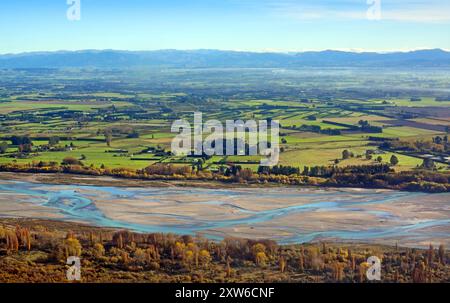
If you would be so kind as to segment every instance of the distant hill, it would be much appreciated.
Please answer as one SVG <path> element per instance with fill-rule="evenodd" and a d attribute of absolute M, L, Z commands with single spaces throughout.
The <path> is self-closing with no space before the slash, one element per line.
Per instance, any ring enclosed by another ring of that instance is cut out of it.
<path fill-rule="evenodd" d="M 175 50 L 141 51 L 90 50 L 70 52 L 66 51 L 54 52 L 40 52 L 4 55 L 0 55 L 0 68 L 117 68 L 140 67 L 214 68 L 255 68 L 268 67 L 272 68 L 315 67 L 442 67 L 450 68 L 450 53 L 439 49 L 405 52 L 380 53 L 368 52 L 359 53 L 329 50 L 317 52 L 283 53 L 264 53 L 209 50 L 195 50 L 191 51 Z"/>

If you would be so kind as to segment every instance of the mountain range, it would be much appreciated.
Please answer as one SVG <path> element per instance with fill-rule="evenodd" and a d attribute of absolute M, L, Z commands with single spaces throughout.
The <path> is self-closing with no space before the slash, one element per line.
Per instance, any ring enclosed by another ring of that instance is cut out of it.
<path fill-rule="evenodd" d="M 406 67 L 410 68 L 419 67 L 450 67 L 450 52 L 438 49 L 404 52 L 379 53 L 373 52 L 350 52 L 330 50 L 288 53 L 256 52 L 225 51 L 217 50 L 173 50 L 139 51 L 95 50 L 47 52 L 37 52 L 0 55 L 0 69 L 30 68 L 127 68 L 144 67 L 171 68 L 286 68 L 309 67 Z"/>

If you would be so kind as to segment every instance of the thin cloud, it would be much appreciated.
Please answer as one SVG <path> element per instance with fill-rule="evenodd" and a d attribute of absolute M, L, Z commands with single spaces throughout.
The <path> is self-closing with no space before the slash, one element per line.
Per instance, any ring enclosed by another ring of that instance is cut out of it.
<path fill-rule="evenodd" d="M 318 20 L 362 20 L 367 19 L 367 11 L 371 5 L 364 0 L 330 1 L 324 0 L 314 1 L 296 1 L 288 0 L 273 2 L 275 1 L 260 1 L 276 15 L 281 17 L 294 19 L 299 21 Z M 409 1 L 381 0 L 381 20 L 401 22 L 434 23 L 446 23 L 450 22 L 450 3 L 445 3 L 442 1 Z"/>
<path fill-rule="evenodd" d="M 450 8 L 445 9 L 429 9 L 417 10 L 413 11 L 413 10 L 405 12 L 403 11 L 390 11 L 382 12 L 382 19 L 388 20 L 410 22 L 438 23 L 445 23 L 450 21 Z"/>

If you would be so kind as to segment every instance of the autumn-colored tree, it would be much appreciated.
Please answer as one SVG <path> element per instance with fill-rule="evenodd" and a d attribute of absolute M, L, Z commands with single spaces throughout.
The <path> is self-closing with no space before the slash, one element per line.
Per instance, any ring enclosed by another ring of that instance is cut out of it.
<path fill-rule="evenodd" d="M 16 228 L 15 232 L 20 245 L 27 249 L 29 252 L 31 249 L 31 237 L 30 232 L 28 228 L 21 228 L 20 226 L 16 226 Z"/>
<path fill-rule="evenodd" d="M 15 232 L 11 231 L 12 230 L 7 230 L 6 233 L 6 241 L 7 251 L 18 251 L 19 249 L 19 241 Z"/>
<path fill-rule="evenodd" d="M 350 267 L 353 273 L 356 269 L 356 258 L 353 254 L 350 259 L 351 261 Z"/>
<path fill-rule="evenodd" d="M 7 229 L 2 226 L 0 226 L 0 239 L 6 239 L 6 237 Z"/>
<path fill-rule="evenodd" d="M 159 254 L 157 248 L 152 244 L 147 248 L 145 252 L 146 254 L 147 261 L 150 262 L 154 260 L 159 260 Z"/>
<path fill-rule="evenodd" d="M 284 273 L 286 268 L 286 262 L 285 257 L 281 255 L 279 259 L 279 265 L 281 274 L 282 273 Z"/>
<path fill-rule="evenodd" d="M 173 247 L 171 247 L 170 250 L 171 261 L 174 262 L 175 260 L 175 252 Z"/>
<path fill-rule="evenodd" d="M 197 246 L 193 243 L 189 243 L 187 248 L 193 252 L 193 256 L 195 264 L 195 267 L 199 268 L 199 250 Z"/>
<path fill-rule="evenodd" d="M 299 271 L 302 273 L 304 271 L 305 267 L 305 263 L 304 259 L 305 261 L 304 255 L 302 252 L 301 255 L 299 257 L 298 261 Z"/>
<path fill-rule="evenodd" d="M 186 246 L 184 242 L 178 242 L 178 240 L 175 244 L 174 249 L 173 247 L 174 251 L 176 257 L 183 260 L 185 256 L 185 254 Z"/>
<path fill-rule="evenodd" d="M 265 253 L 263 252 L 258 252 L 256 255 L 255 259 L 255 263 L 259 266 L 265 266 L 268 260 L 268 259 Z"/>
<path fill-rule="evenodd" d="M 363 283 L 365 279 L 367 270 L 371 266 L 366 262 L 364 262 L 360 264 L 358 268 L 358 281 L 359 283 Z"/>
<path fill-rule="evenodd" d="M 25 229 L 24 234 L 24 246 L 28 249 L 26 250 L 31 251 L 31 238 L 30 231 L 27 229 Z"/>
<path fill-rule="evenodd" d="M 123 248 L 127 245 L 131 245 L 134 240 L 134 235 L 132 232 L 125 230 L 121 231 L 119 231 L 113 234 L 112 241 L 115 246 L 119 248 Z"/>
<path fill-rule="evenodd" d="M 393 278 L 396 283 L 400 282 L 400 276 L 398 271 L 396 270 L 394 273 L 394 278 Z"/>
<path fill-rule="evenodd" d="M 316 271 L 318 271 L 322 269 L 324 265 L 324 263 L 323 259 L 320 254 L 320 248 L 318 247 L 311 247 L 309 248 L 308 249 L 308 258 L 309 256 L 308 263 L 309 267 Z"/>
<path fill-rule="evenodd" d="M 254 245 L 253 245 L 251 249 L 252 251 L 253 256 L 256 258 L 257 254 L 261 252 L 265 253 L 266 249 L 266 248 L 263 244 L 259 243 L 258 243 Z"/>
<path fill-rule="evenodd" d="M 66 157 L 62 160 L 61 164 L 64 165 L 81 165 L 82 167 L 83 163 L 81 161 L 75 158 L 71 157 Z"/>
<path fill-rule="evenodd" d="M 105 254 L 105 250 L 104 246 L 100 243 L 96 243 L 94 246 L 94 255 L 98 258 L 103 257 Z"/>
<path fill-rule="evenodd" d="M 327 253 L 327 249 L 326 244 L 324 241 L 322 244 L 322 254 L 326 254 Z"/>
<path fill-rule="evenodd" d="M 111 146 L 112 139 L 112 135 L 111 131 L 108 130 L 104 133 L 106 145 L 109 147 Z"/>
<path fill-rule="evenodd" d="M 239 177 L 245 180 L 251 180 L 253 176 L 253 171 L 251 169 L 247 168 L 244 169 L 239 172 Z"/>
<path fill-rule="evenodd" d="M 116 244 L 118 248 L 123 248 L 123 238 L 122 234 L 119 234 L 117 238 Z"/>
<path fill-rule="evenodd" d="M 446 263 L 445 256 L 445 248 L 443 244 L 442 243 L 439 247 L 438 251 L 439 257 L 439 262 L 443 265 L 447 264 Z"/>
<path fill-rule="evenodd" d="M 342 280 L 344 276 L 344 272 L 343 271 L 344 267 L 343 264 L 339 263 L 340 262 L 336 262 L 332 264 L 332 268 L 333 278 L 335 281 L 340 281 Z"/>
<path fill-rule="evenodd" d="M 94 234 L 91 230 L 91 232 L 89 232 L 89 244 L 92 246 L 94 246 L 96 243 Z"/>
<path fill-rule="evenodd" d="M 430 244 L 429 249 L 427 251 L 427 265 L 429 266 L 433 263 L 434 255 L 434 248 L 432 244 Z"/>
<path fill-rule="evenodd" d="M 70 238 L 65 240 L 64 246 L 66 254 L 66 257 L 73 256 L 81 256 L 82 248 L 82 247 L 78 239 L 74 238 Z"/>
<path fill-rule="evenodd" d="M 420 262 L 419 265 L 414 268 L 412 275 L 412 279 L 414 283 L 425 283 L 427 279 L 426 278 L 426 267 L 424 262 Z"/>
<path fill-rule="evenodd" d="M 58 247 L 55 251 L 54 254 L 55 258 L 60 261 L 65 262 L 68 257 L 73 256 L 77 256 L 77 257 L 81 256 L 82 251 L 82 247 L 79 241 L 70 233 L 68 233 L 66 237 Z"/>
<path fill-rule="evenodd" d="M 142 264 L 149 260 L 149 256 L 146 250 L 140 248 L 136 248 L 133 255 L 133 259 L 138 263 Z"/>
<path fill-rule="evenodd" d="M 227 278 L 231 277 L 231 264 L 232 260 L 230 256 L 227 256 L 226 261 L 226 277 L 229 277 Z"/>
<path fill-rule="evenodd" d="M 128 252 L 122 251 L 121 254 L 121 260 L 123 264 L 128 264 L 130 260 L 130 258 Z"/>
<path fill-rule="evenodd" d="M 183 261 L 188 268 L 191 269 L 191 267 L 194 261 L 194 252 L 190 250 L 187 250 L 184 255 Z"/>
<path fill-rule="evenodd" d="M 32 145 L 30 144 L 20 144 L 18 147 L 18 152 L 21 153 L 31 153 L 32 151 Z"/>
<path fill-rule="evenodd" d="M 206 249 L 205 251 L 204 249 L 199 252 L 199 258 L 202 265 L 203 266 L 206 268 L 208 267 L 210 262 L 211 262 L 211 258 L 210 254 Z"/>

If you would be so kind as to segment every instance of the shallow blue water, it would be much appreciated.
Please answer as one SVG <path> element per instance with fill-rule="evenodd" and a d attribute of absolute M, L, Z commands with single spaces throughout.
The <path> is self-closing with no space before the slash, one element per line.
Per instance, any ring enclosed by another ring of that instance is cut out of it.
<path fill-rule="evenodd" d="M 63 215 L 64 220 L 76 220 L 98 226 L 124 228 L 142 232 L 169 232 L 181 234 L 190 234 L 201 233 L 211 238 L 219 238 L 226 235 L 220 229 L 240 227 L 263 227 L 268 223 L 283 217 L 301 213 L 326 212 L 353 214 L 365 213 L 390 222 L 384 226 L 365 226 L 361 228 L 339 230 L 327 229 L 320 231 L 303 230 L 300 221 L 295 228 L 283 226 L 275 227 L 284 232 L 285 236 L 278 236 L 277 240 L 282 243 L 295 243 L 306 242 L 322 238 L 336 238 L 346 240 L 394 239 L 405 237 L 420 240 L 433 237 L 448 239 L 450 231 L 450 217 L 405 221 L 386 211 L 365 209 L 371 205 L 426 200 L 431 196 L 440 200 L 450 202 L 450 194 L 446 193 L 434 195 L 393 191 L 360 190 L 314 189 L 301 190 L 289 188 L 253 189 L 224 189 L 186 188 L 127 188 L 92 186 L 62 185 L 52 185 L 13 181 L 0 181 L 0 203 L 15 203 L 9 199 L 1 199 L 1 196 L 20 194 L 20 201 L 46 207 L 54 213 Z M 135 215 L 145 219 L 146 225 L 107 217 L 96 205 L 96 199 L 118 203 L 124 200 L 129 201 L 140 200 L 140 211 L 130 208 L 126 210 L 126 215 Z M 214 219 L 190 212 L 165 213 L 160 211 L 165 207 L 168 202 L 171 206 L 179 204 L 185 206 L 191 204 L 201 205 L 202 208 L 217 207 L 232 211 L 236 216 Z M 235 201 L 251 201 L 258 204 L 258 199 L 278 201 L 285 199 L 292 201 L 300 200 L 298 204 L 283 205 L 260 211 L 245 208 L 232 202 Z M 151 211 L 155 204 L 161 209 L 156 213 Z M 448 208 L 443 212 L 448 214 Z M 203 199 L 194 199 L 201 196 Z M 172 219 L 167 221 L 162 218 Z"/>

